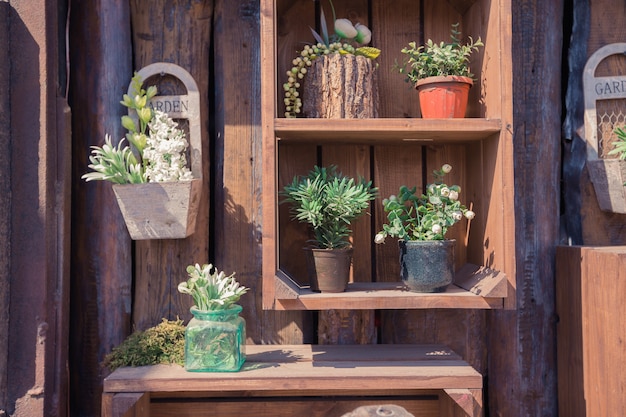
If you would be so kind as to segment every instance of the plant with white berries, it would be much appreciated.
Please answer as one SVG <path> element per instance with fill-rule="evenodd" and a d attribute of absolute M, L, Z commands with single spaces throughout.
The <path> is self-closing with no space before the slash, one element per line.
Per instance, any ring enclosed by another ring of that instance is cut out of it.
<path fill-rule="evenodd" d="M 454 225 L 464 217 L 470 220 L 475 217 L 475 213 L 460 203 L 459 198 L 461 188 L 457 185 L 449 186 L 443 183 L 443 176 L 453 170 L 449 164 L 444 164 L 441 169 L 433 172 L 435 179 L 434 183 L 427 185 L 426 194 L 416 195 L 416 186 L 410 189 L 404 185 L 400 187 L 398 196 L 393 195 L 383 201 L 383 206 L 388 218 L 388 224 L 383 224 L 383 230 L 375 236 L 375 243 L 382 244 L 387 236 L 395 237 L 408 241 L 444 240 L 448 228 Z"/>
<path fill-rule="evenodd" d="M 371 32 L 367 26 L 359 23 L 353 24 L 348 18 L 336 19 L 333 3 L 329 0 L 333 12 L 334 32 L 329 35 L 323 8 L 320 12 L 320 28 L 321 34 L 312 29 L 311 30 L 317 44 L 306 45 L 296 58 L 292 62 L 293 67 L 286 73 L 287 80 L 283 85 L 284 92 L 285 118 L 295 118 L 301 112 L 302 104 L 299 89 L 303 80 L 314 60 L 322 56 L 337 53 L 344 55 L 348 54 L 365 57 L 371 59 L 375 59 L 379 56 L 381 51 L 377 48 L 365 46 L 371 42 Z"/>

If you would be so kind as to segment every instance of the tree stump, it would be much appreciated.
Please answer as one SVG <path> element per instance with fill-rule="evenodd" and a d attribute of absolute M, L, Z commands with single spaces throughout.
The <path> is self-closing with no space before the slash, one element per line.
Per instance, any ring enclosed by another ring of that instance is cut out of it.
<path fill-rule="evenodd" d="M 370 59 L 363 56 L 347 55 L 333 53 L 321 57 L 313 61 L 304 81 L 302 102 L 304 115 L 309 118 L 374 118 L 378 116 L 378 99 L 377 78 L 375 72 L 375 63 Z"/>

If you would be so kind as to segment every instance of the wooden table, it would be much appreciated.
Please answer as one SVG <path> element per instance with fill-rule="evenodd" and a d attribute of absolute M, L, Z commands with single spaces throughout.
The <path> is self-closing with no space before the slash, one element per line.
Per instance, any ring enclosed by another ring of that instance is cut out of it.
<path fill-rule="evenodd" d="M 187 373 L 181 366 L 165 365 L 118 369 L 105 379 L 102 402 L 102 417 L 127 417 L 238 416 L 271 417 L 290 416 L 325 417 L 340 416 L 362 405 L 381 404 L 396 404 L 405 408 L 417 417 L 454 416 L 482 416 L 482 376 L 446 346 L 438 345 L 247 345 L 247 361 L 238 373 Z"/>

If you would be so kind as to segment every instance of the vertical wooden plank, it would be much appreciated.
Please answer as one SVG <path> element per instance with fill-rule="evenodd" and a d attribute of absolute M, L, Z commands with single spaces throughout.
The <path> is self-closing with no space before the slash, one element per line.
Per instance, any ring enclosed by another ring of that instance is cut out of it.
<path fill-rule="evenodd" d="M 622 344 L 626 336 L 626 306 L 621 295 L 626 293 L 626 247 L 618 247 L 596 248 L 587 252 L 581 262 L 582 284 L 581 292 L 582 300 L 583 364 L 586 416 L 602 416 L 625 415 L 626 405 L 622 397 L 625 390 L 622 369 L 626 368 L 626 355 Z M 605 272 L 612 271 L 611 275 Z"/>
<path fill-rule="evenodd" d="M 89 146 L 95 145 L 102 146 L 106 132 L 118 141 L 124 135 L 119 118 L 126 112 L 119 102 L 128 85 L 128 78 L 132 73 L 130 49 L 116 46 L 131 44 L 129 11 L 127 3 L 107 0 L 101 0 L 89 4 L 73 2 L 70 24 L 70 61 L 71 71 L 70 106 L 82 111 L 73 118 L 73 163 L 72 252 L 71 296 L 73 313 L 69 318 L 71 329 L 70 347 L 71 413 L 78 415 L 98 415 L 101 394 L 101 374 L 100 363 L 105 355 L 130 333 L 130 316 L 132 277 L 131 242 L 110 184 L 99 182 L 87 184 L 77 179 L 87 171 Z"/>
<path fill-rule="evenodd" d="M 412 85 L 405 82 L 405 77 L 392 68 L 396 62 L 401 64 L 404 60 L 404 55 L 399 51 L 411 41 L 421 42 L 421 30 L 420 1 L 410 0 L 404 0 L 394 1 L 392 8 L 386 0 L 371 0 L 372 40 L 372 46 L 381 49 L 381 55 L 377 60 L 379 64 L 378 73 L 380 105 L 379 112 L 379 117 L 419 117 L 419 105 L 416 92 Z"/>
<path fill-rule="evenodd" d="M 135 71 L 155 62 L 172 62 L 187 70 L 197 83 L 200 94 L 201 108 L 201 124 L 208 127 L 209 105 L 208 95 L 210 75 L 209 64 L 209 53 L 211 42 L 211 27 L 213 12 L 213 0 L 179 0 L 171 1 L 162 0 L 155 2 L 131 1 Z M 177 285 L 186 278 L 186 265 L 209 262 L 209 153 L 209 131 L 202 130 L 203 186 L 195 233 L 186 239 L 143 241 L 135 242 L 135 296 L 133 310 L 133 321 L 135 329 L 144 329 L 157 324 L 164 318 L 189 317 L 188 309 L 192 301 L 177 292 Z M 128 83 L 133 74 L 128 74 Z"/>
<path fill-rule="evenodd" d="M 376 343 L 376 330 L 374 326 L 374 310 L 359 311 L 343 310 L 331 310 L 318 313 L 318 342 L 328 344 Z M 370 151 L 369 146 L 348 145 L 330 145 L 322 147 L 322 166 L 336 165 L 343 174 L 357 178 L 361 177 L 367 180 L 371 180 L 370 167 Z M 351 227 L 354 252 L 350 282 L 366 282 L 371 281 L 371 246 L 372 242 L 370 217 L 366 215 L 352 223 Z M 369 26 L 368 5 L 367 0 L 361 0 L 348 3 L 337 3 L 335 6 L 336 18 L 348 18 L 353 24 L 360 23 Z M 332 25 L 332 14 L 325 8 L 327 14 Z M 346 117 L 356 117 L 347 114 Z"/>
<path fill-rule="evenodd" d="M 557 326 L 558 407 L 560 415 L 565 415 L 573 417 L 586 417 L 586 411 L 584 385 L 583 356 L 582 278 L 583 272 L 583 261 L 586 261 L 586 248 L 558 246 L 556 253 L 556 311 L 559 318 Z"/>
<path fill-rule="evenodd" d="M 514 416 L 557 415 L 555 358 L 554 261 L 555 245 L 558 240 L 559 189 L 560 133 L 560 96 L 561 76 L 559 71 L 536 70 L 561 66 L 561 27 L 563 2 L 519 1 L 514 3 L 512 22 L 512 91 L 513 115 L 510 119 L 503 104 L 503 128 L 505 133 L 509 131 L 508 120 L 513 121 L 514 180 L 515 198 L 512 205 L 519 214 L 515 220 L 515 254 L 509 259 L 515 259 L 517 309 L 513 314 L 509 311 L 494 311 L 490 313 L 489 344 L 489 414 Z M 508 33 L 510 2 L 502 1 L 500 10 L 490 9 L 503 36 Z M 503 94 L 508 92 L 506 77 L 502 85 Z M 503 168 L 511 173 L 513 168 L 503 163 Z M 510 62 L 505 55 L 502 63 Z M 508 145 L 508 138 L 500 145 Z"/>
<path fill-rule="evenodd" d="M 382 200 L 398 193 L 399 188 L 402 184 L 410 187 L 417 186 L 417 192 L 423 191 L 422 166 L 422 147 L 418 145 L 391 145 L 387 146 L 377 145 L 374 149 L 374 179 L 379 189 L 380 200 L 376 200 L 374 212 L 375 220 L 375 232 L 382 230 L 382 225 L 387 222 L 387 214 L 383 210 Z M 375 259 L 376 281 L 385 282 L 396 282 L 400 280 L 399 251 L 396 238 L 387 238 L 386 242 L 375 246 Z"/>
<path fill-rule="evenodd" d="M 10 111 L 2 111 L 0 115 L 0 243 L 0 339 L 8 341 L 9 327 L 11 256 L 11 173 L 10 142 L 11 136 Z M 8 343 L 1 343 L 0 348 L 0 410 L 8 410 Z M 0 6 L 0 44 L 9 45 L 11 29 L 10 22 L 11 7 L 9 3 L 3 2 Z M 9 62 L 10 62 L 9 48 L 1 48 L 0 53 L 0 81 L 0 91 L 9 91 L 11 83 Z M 10 109 L 10 94 L 1 94 L 0 99 L 0 107 L 4 109 Z"/>

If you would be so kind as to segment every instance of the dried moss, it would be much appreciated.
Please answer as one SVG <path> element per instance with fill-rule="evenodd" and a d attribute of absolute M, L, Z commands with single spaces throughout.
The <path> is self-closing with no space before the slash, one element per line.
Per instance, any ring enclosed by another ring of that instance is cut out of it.
<path fill-rule="evenodd" d="M 175 364 L 184 365 L 184 345 L 185 327 L 182 320 L 168 321 L 166 318 L 161 323 L 144 331 L 138 331 L 133 333 L 118 346 L 113 348 L 112 352 L 105 356 L 103 366 L 107 367 L 112 371 L 120 367 L 131 366 L 140 366 L 160 364 Z"/>

